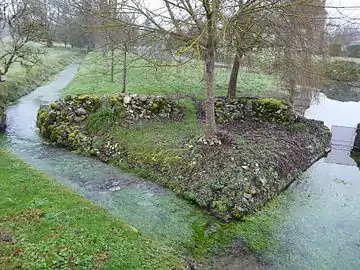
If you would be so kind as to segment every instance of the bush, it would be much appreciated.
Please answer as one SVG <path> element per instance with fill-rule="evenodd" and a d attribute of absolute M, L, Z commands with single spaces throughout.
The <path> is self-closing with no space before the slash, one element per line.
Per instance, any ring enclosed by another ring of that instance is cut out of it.
<path fill-rule="evenodd" d="M 120 120 L 125 118 L 125 112 L 124 107 L 114 106 L 112 106 L 108 103 L 104 103 L 99 110 L 89 116 L 88 122 L 86 126 L 87 131 L 92 132 L 97 132 L 105 130 L 108 130 L 109 128 Z"/>
<path fill-rule="evenodd" d="M 349 46 L 347 50 L 348 52 L 348 57 L 360 58 L 360 45 L 352 45 L 350 46 Z"/>
<path fill-rule="evenodd" d="M 325 74 L 329 79 L 334 80 L 346 82 L 356 81 L 360 79 L 360 64 L 357 63 L 352 61 L 335 61 L 327 64 Z"/>

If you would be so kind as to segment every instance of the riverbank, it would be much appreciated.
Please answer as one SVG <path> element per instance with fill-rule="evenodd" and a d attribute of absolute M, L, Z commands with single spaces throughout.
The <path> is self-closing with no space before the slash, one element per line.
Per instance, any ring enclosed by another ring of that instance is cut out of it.
<path fill-rule="evenodd" d="M 0 269 L 7 269 L 19 268 L 26 269 L 48 269 L 53 268 L 70 269 L 74 268 L 97 269 L 184 269 L 184 265 L 177 251 L 157 241 L 141 235 L 136 228 L 128 225 L 113 216 L 103 209 L 75 194 L 67 188 L 33 169 L 10 154 L 0 149 L 0 173 L 1 177 L 0 186 Z"/>
<path fill-rule="evenodd" d="M 30 92 L 34 89 L 42 84 L 42 83 L 58 73 L 65 67 L 74 61 L 80 54 L 80 50 L 72 50 L 60 47 L 55 47 L 53 48 L 43 48 L 45 52 L 41 62 L 32 67 L 31 69 L 27 70 L 18 63 L 12 65 L 6 77 L 6 81 L 0 83 L 0 132 L 5 129 L 5 113 L 6 105 L 14 101 L 20 97 Z"/>

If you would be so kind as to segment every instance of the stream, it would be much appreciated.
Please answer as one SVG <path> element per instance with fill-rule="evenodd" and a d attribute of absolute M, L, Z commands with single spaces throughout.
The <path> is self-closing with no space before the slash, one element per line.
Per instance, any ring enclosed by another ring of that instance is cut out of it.
<path fill-rule="evenodd" d="M 333 151 L 326 157 L 320 160 L 305 172 L 303 177 L 291 185 L 278 200 L 283 210 L 283 218 L 279 219 L 271 235 L 276 245 L 260 254 L 262 259 L 269 269 L 360 269 L 360 171 L 355 161 L 351 158 L 350 153 L 355 137 L 355 127 L 360 121 L 360 102 L 342 102 L 329 99 L 321 93 L 305 113 L 305 117 L 321 120 L 335 132 L 333 136 Z M 160 186 L 128 174 L 94 159 L 81 156 L 49 145 L 40 139 L 36 131 L 36 116 L 39 106 L 59 99 L 62 89 L 70 83 L 78 68 L 78 64 L 73 64 L 63 71 L 50 83 L 35 90 L 7 109 L 7 132 L 5 148 L 37 169 L 70 187 L 82 195 L 106 208 L 143 233 L 150 236 L 160 238 L 172 245 L 183 246 L 194 237 L 192 225 L 198 215 L 204 215 L 199 210 Z M 244 269 L 235 265 L 228 269 Z M 340 145 L 347 147 L 336 147 Z"/>

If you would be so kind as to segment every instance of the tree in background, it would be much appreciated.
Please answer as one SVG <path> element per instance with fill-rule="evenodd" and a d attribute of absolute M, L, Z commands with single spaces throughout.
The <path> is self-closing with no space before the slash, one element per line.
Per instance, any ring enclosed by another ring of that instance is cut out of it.
<path fill-rule="evenodd" d="M 279 65 L 287 67 L 280 71 L 286 78 L 290 75 L 288 67 L 296 65 L 298 69 L 297 71 L 292 69 L 291 73 L 307 69 L 309 74 L 313 71 L 311 68 L 311 55 L 324 54 L 325 43 L 325 22 L 326 18 L 325 7 L 325 2 L 322 0 L 315 0 L 293 1 L 292 0 L 282 1 L 245 0 L 240 2 L 234 11 L 227 24 L 226 39 L 227 49 L 234 53 L 234 59 L 228 87 L 228 98 L 236 98 L 236 89 L 241 57 L 255 50 L 258 55 L 266 55 L 270 63 L 275 58 Z M 300 65 L 299 58 L 308 59 Z M 295 55 L 292 59 L 284 59 Z M 290 77 L 289 81 L 294 81 Z"/>
<path fill-rule="evenodd" d="M 64 16 L 63 7 L 63 2 L 60 0 L 29 0 L 28 4 L 31 15 L 32 22 L 38 24 L 38 33 L 37 37 L 39 41 L 45 40 L 47 47 L 52 47 L 55 39 L 56 29 L 57 26 L 61 17 Z"/>
<path fill-rule="evenodd" d="M 147 25 L 143 25 L 142 30 L 154 33 L 163 40 L 164 45 L 170 40 L 175 41 L 177 52 L 188 52 L 199 55 L 201 59 L 205 62 L 205 73 L 204 71 L 206 100 L 205 103 L 205 119 L 206 123 L 205 134 L 206 138 L 210 140 L 216 139 L 216 128 L 214 107 L 215 97 L 214 93 L 215 91 L 214 83 L 216 54 L 221 40 L 221 31 L 219 26 L 223 23 L 223 18 L 226 8 L 222 1 L 218 0 L 209 0 L 199 1 L 185 0 L 173 1 L 163 0 L 163 9 L 154 11 L 148 8 L 140 1 L 133 0 L 132 3 L 132 9 L 150 23 Z"/>
<path fill-rule="evenodd" d="M 30 42 L 38 32 L 38 25 L 32 21 L 29 7 L 26 1 L 20 0 L 12 0 L 7 3 L 4 19 L 8 32 L 9 36 L 0 40 L 0 46 L 2 49 L 0 52 L 0 81 L 3 81 L 3 76 L 7 74 L 11 66 L 16 63 L 28 68 L 40 61 L 40 57 L 44 52 L 36 46 L 32 46 Z"/>

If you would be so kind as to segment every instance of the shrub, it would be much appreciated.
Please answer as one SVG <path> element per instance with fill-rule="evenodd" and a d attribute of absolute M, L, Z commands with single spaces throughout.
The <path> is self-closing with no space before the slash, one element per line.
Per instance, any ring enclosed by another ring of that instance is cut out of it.
<path fill-rule="evenodd" d="M 326 67 L 325 76 L 332 80 L 334 80 L 346 82 L 356 81 L 360 79 L 360 64 L 357 63 L 352 61 L 344 61 L 340 60 L 342 61 L 336 61 L 328 63 Z"/>
<path fill-rule="evenodd" d="M 86 126 L 87 131 L 92 132 L 97 132 L 107 130 L 114 124 L 120 122 L 118 121 L 125 118 L 125 112 L 124 107 L 116 106 L 112 106 L 108 103 L 104 103 L 100 108 L 99 110 L 89 116 L 88 122 Z"/>

